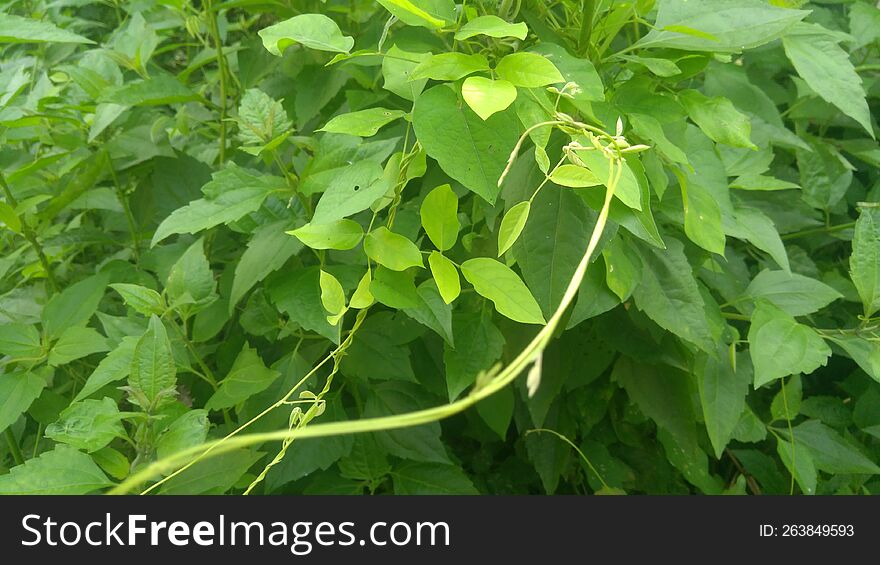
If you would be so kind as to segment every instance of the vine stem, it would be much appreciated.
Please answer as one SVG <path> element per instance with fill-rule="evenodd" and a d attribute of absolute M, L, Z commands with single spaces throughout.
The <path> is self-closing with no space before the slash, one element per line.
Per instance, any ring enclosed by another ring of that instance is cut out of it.
<path fill-rule="evenodd" d="M 44 270 L 52 292 L 58 292 L 59 288 L 57 281 L 42 247 L 38 241 L 36 235 L 26 221 L 22 219 L 21 224 L 22 234 L 34 249 Z M 11 190 L 2 171 L 0 171 L 0 186 L 2 186 L 7 202 L 12 208 L 17 208 L 18 202 Z"/>
<path fill-rule="evenodd" d="M 13 434 L 11 429 L 7 428 L 4 433 L 7 442 L 12 456 L 14 461 L 16 465 L 22 465 L 25 461 L 23 455 Z"/>
<path fill-rule="evenodd" d="M 206 14 L 209 24 L 209 31 L 217 53 L 217 57 L 219 73 L 220 99 L 220 103 L 219 107 L 220 115 L 219 132 L 220 130 L 219 145 L 219 154 L 218 158 L 221 165 L 224 163 L 226 158 L 226 146 L 227 128 L 226 124 L 227 112 L 227 64 L 217 22 L 217 14 L 214 12 L 212 0 L 206 0 Z"/>
<path fill-rule="evenodd" d="M 398 415 L 340 422 L 331 422 L 294 429 L 287 429 L 260 433 L 236 435 L 252 423 L 288 400 L 295 390 L 322 366 L 335 357 L 337 351 L 349 343 L 353 333 L 332 353 L 315 366 L 287 395 L 227 437 L 184 450 L 142 468 L 112 489 L 107 494 L 126 494 L 153 477 L 175 471 L 140 493 L 147 494 L 175 475 L 211 453 L 217 455 L 243 447 L 273 441 L 283 441 L 405 428 L 438 421 L 460 413 L 509 385 L 546 347 L 569 306 L 574 301 L 589 264 L 604 232 L 612 200 L 623 169 L 616 162 L 622 157 L 618 156 L 609 160 L 609 177 L 605 199 L 587 247 L 556 310 L 547 323 L 511 363 L 482 385 L 479 380 L 469 395 L 449 404 Z"/>
<path fill-rule="evenodd" d="M 589 49 L 592 31 L 596 4 L 595 0 L 582 0 L 582 16 L 581 27 L 578 42 L 578 51 L 583 56 Z"/>
<path fill-rule="evenodd" d="M 810 229 L 805 230 L 782 235 L 780 236 L 782 240 L 788 240 L 807 236 L 832 233 L 852 228 L 855 226 L 856 222 L 849 222 L 847 223 Z"/>

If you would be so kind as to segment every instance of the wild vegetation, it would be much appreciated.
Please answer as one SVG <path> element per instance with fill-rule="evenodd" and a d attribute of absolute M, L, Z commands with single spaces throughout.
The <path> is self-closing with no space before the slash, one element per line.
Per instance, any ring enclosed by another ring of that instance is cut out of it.
<path fill-rule="evenodd" d="M 0 494 L 113 492 L 262 494 L 595 493 L 871 494 L 880 492 L 880 149 L 873 113 L 880 99 L 880 10 L 873 0 L 582 0 L 348 0 L 14 0 L 0 8 L 0 447 Z"/>

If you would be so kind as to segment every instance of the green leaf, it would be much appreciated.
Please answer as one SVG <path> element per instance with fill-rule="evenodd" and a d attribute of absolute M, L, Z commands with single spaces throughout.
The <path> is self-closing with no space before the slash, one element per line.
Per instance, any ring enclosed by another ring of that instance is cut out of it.
<path fill-rule="evenodd" d="M 345 313 L 346 305 L 345 291 L 340 283 L 333 275 L 321 270 L 319 281 L 321 289 L 321 301 L 325 310 L 331 314 L 328 317 L 328 322 L 332 325 L 337 325 L 341 316 Z"/>
<path fill-rule="evenodd" d="M 242 96 L 239 106 L 238 113 L 239 138 L 246 144 L 256 145 L 269 143 L 277 137 L 291 130 L 292 124 L 281 102 L 276 100 L 258 88 L 252 88 L 246 90 Z"/>
<path fill-rule="evenodd" d="M 791 61 L 798 73 L 821 98 L 835 106 L 862 126 L 874 138 L 870 112 L 861 79 L 850 60 L 848 53 L 838 46 L 839 36 L 817 24 L 798 23 L 783 39 L 783 45 L 786 54 Z"/>
<path fill-rule="evenodd" d="M 430 57 L 430 53 L 415 53 L 406 51 L 400 48 L 395 44 L 388 51 L 382 62 L 383 88 L 407 100 L 413 101 L 420 96 L 428 79 L 412 79 L 412 72 Z"/>
<path fill-rule="evenodd" d="M 267 276 L 281 268 L 288 260 L 302 249 L 301 240 L 291 238 L 282 230 L 287 224 L 286 220 L 263 226 L 255 231 L 253 235 L 235 268 L 234 277 L 229 299 L 229 308 L 230 312 L 247 292 Z"/>
<path fill-rule="evenodd" d="M 608 242 L 601 252 L 605 265 L 605 278 L 609 289 L 623 301 L 627 300 L 641 280 L 641 270 L 642 266 L 640 258 L 632 253 L 624 239 L 617 237 Z"/>
<path fill-rule="evenodd" d="M 47 437 L 57 442 L 67 444 L 75 448 L 91 453 L 103 448 L 116 438 L 125 436 L 125 431 L 120 420 L 121 416 L 115 401 L 108 396 L 101 400 L 85 400 L 73 403 L 60 414 L 58 421 L 47 426 L 45 433 Z"/>
<path fill-rule="evenodd" d="M 866 373 L 876 381 L 880 382 L 880 345 L 863 336 L 842 334 L 836 335 L 831 334 L 828 338 L 842 348 L 859 366 Z"/>
<path fill-rule="evenodd" d="M 390 454 L 404 459 L 432 463 L 450 463 L 445 447 L 440 438 L 441 430 L 438 421 L 413 427 L 375 432 L 375 436 L 379 444 Z M 372 386 L 364 408 L 364 417 L 381 417 L 405 414 L 431 406 L 432 402 L 426 395 L 421 385 L 394 380 L 376 384 Z"/>
<path fill-rule="evenodd" d="M 736 147 L 743 147 L 757 150 L 757 146 L 750 140 L 751 130 L 751 123 L 748 117 L 737 110 L 729 99 L 721 97 L 714 97 L 710 98 L 695 90 L 686 90 L 679 93 L 679 98 L 691 119 L 714 141 Z"/>
<path fill-rule="evenodd" d="M 566 83 L 570 82 L 577 85 L 576 90 L 569 89 L 565 92 L 571 95 L 579 108 L 590 109 L 584 105 L 594 101 L 605 101 L 604 87 L 601 79 L 594 66 L 589 59 L 576 57 L 572 55 L 562 46 L 542 40 L 539 44 L 530 48 L 530 50 L 543 56 L 553 64 L 561 73 Z"/>
<path fill-rule="evenodd" d="M 21 233 L 21 221 L 14 209 L 10 205 L 5 202 L 0 202 L 0 221 L 4 224 L 12 231 L 16 233 Z"/>
<path fill-rule="evenodd" d="M 260 30 L 258 34 L 262 40 L 264 46 L 272 55 L 281 56 L 288 47 L 295 44 L 299 44 L 312 49 L 333 52 L 348 53 L 354 45 L 354 38 L 343 35 L 337 24 L 324 14 L 301 14 Z"/>
<path fill-rule="evenodd" d="M 396 382 L 407 381 L 412 382 L 416 381 L 411 362 L 409 348 L 400 342 L 400 338 L 395 333 L 394 321 L 390 312 L 384 312 L 367 319 L 346 353 L 342 366 L 343 373 L 347 375 L 357 377 L 366 381 L 391 380 Z"/>
<path fill-rule="evenodd" d="M 234 486 L 247 472 L 250 467 L 258 460 L 263 457 L 263 453 L 257 453 L 247 450 L 239 449 L 219 454 L 213 457 L 204 459 L 185 469 L 178 474 L 171 478 L 160 487 L 159 493 L 165 495 L 181 495 L 220 494 L 224 493 Z"/>
<path fill-rule="evenodd" d="M 370 290 L 372 282 L 371 272 L 368 270 L 360 280 L 355 290 L 352 295 L 349 305 L 351 308 L 360 309 L 366 308 L 372 305 L 375 300 Z"/>
<path fill-rule="evenodd" d="M 448 343 L 454 344 L 454 339 L 452 325 L 452 309 L 442 298 L 434 281 L 429 279 L 421 283 L 417 288 L 419 303 L 418 307 L 404 309 L 405 314 L 434 331 Z"/>
<path fill-rule="evenodd" d="M 490 203 L 494 203 L 499 191 L 498 180 L 507 165 L 509 156 L 517 142 L 520 131 L 518 121 L 511 110 L 496 114 L 484 121 L 465 105 L 460 105 L 454 91 L 447 86 L 441 85 L 424 92 L 418 99 L 413 109 L 413 124 L 416 135 L 428 155 L 436 160 L 444 172 Z"/>
<path fill-rule="evenodd" d="M 456 32 L 454 37 L 458 41 L 462 41 L 478 35 L 483 35 L 495 38 L 513 37 L 521 40 L 525 39 L 528 33 L 528 28 L 526 24 L 522 22 L 512 24 L 507 22 L 495 15 L 478 16 L 471 20 L 464 25 Z"/>
<path fill-rule="evenodd" d="M 199 95 L 191 90 L 182 83 L 172 76 L 163 74 L 146 79 L 111 88 L 98 97 L 98 103 L 110 103 L 125 106 L 149 106 L 175 104 L 196 101 L 200 99 Z"/>
<path fill-rule="evenodd" d="M 452 248 L 456 243 L 460 225 L 458 218 L 458 197 L 452 190 L 449 184 L 444 184 L 433 189 L 425 198 L 420 207 L 420 214 L 422 225 L 434 245 L 442 252 Z"/>
<path fill-rule="evenodd" d="M 684 246 L 678 241 L 672 238 L 667 238 L 667 249 L 664 251 L 653 248 L 642 248 L 640 252 L 643 264 L 641 284 L 633 292 L 636 306 L 659 325 L 707 352 L 713 352 L 715 347 L 705 310 L 705 304 L 693 274 L 693 270 L 684 253 Z"/>
<path fill-rule="evenodd" d="M 166 305 L 164 300 L 160 294 L 154 290 L 135 284 L 119 283 L 109 285 L 112 289 L 119 293 L 126 304 L 139 314 L 146 316 L 150 316 L 152 314 L 161 315 L 165 312 Z"/>
<path fill-rule="evenodd" d="M 27 372 L 14 372 L 0 375 L 0 433 L 12 425 L 31 405 L 40 395 L 47 384 L 45 380 L 37 375 Z"/>
<path fill-rule="evenodd" d="M 668 139 L 661 123 L 651 115 L 635 113 L 628 114 L 628 116 L 634 132 L 639 136 L 654 145 L 657 150 L 673 162 L 688 164 L 688 159 L 684 151 Z"/>
<path fill-rule="evenodd" d="M 334 341 L 338 340 L 338 330 L 330 325 L 326 319 L 326 313 L 320 300 L 319 270 L 316 266 L 297 270 L 290 275 L 276 278 L 270 281 L 268 289 L 272 301 L 277 305 L 278 309 L 289 316 L 290 320 L 308 331 L 314 331 L 327 338 Z"/>
<path fill-rule="evenodd" d="M 699 184 L 690 184 L 683 176 L 680 180 L 682 189 L 684 221 L 685 232 L 689 239 L 707 251 L 723 255 L 726 242 L 725 232 L 722 227 L 722 212 L 714 196 L 710 191 Z"/>
<path fill-rule="evenodd" d="M 760 301 L 753 312 L 748 337 L 750 352 L 754 368 L 754 384 L 755 388 L 792 374 L 800 373 L 808 374 L 827 363 L 827 359 L 831 354 L 831 350 L 818 333 L 810 327 L 800 324 L 782 310 L 765 301 Z"/>
<path fill-rule="evenodd" d="M 50 366 L 56 367 L 95 353 L 108 351 L 110 348 L 105 337 L 92 328 L 86 327 L 71 327 L 64 331 L 49 352 L 48 362 Z"/>
<path fill-rule="evenodd" d="M 286 180 L 276 177 L 258 174 L 231 163 L 225 168 L 213 174 L 212 180 L 201 189 L 207 197 L 193 201 L 186 206 L 176 210 L 163 220 L 156 230 L 151 241 L 151 247 L 173 234 L 194 233 L 222 224 L 228 224 L 241 218 L 246 215 L 259 209 L 263 202 L 270 194 L 287 190 Z"/>
<path fill-rule="evenodd" d="M 784 244 L 774 223 L 770 218 L 757 208 L 741 207 L 734 208 L 735 219 L 725 215 L 722 219 L 725 234 L 746 240 L 759 249 L 769 254 L 778 265 L 784 269 L 786 273 L 790 272 L 790 262 Z"/>
<path fill-rule="evenodd" d="M 782 439 L 777 439 L 777 454 L 791 475 L 792 475 L 804 494 L 811 495 L 816 494 L 817 478 L 817 471 L 809 450 L 797 442 L 793 445 L 789 442 Z"/>
<path fill-rule="evenodd" d="M 445 343 L 443 356 L 446 376 L 446 385 L 450 401 L 454 401 L 467 388 L 475 383 L 479 373 L 490 369 L 493 364 L 500 359 L 505 342 L 504 336 L 492 322 L 491 317 L 482 313 L 463 313 L 454 315 L 452 319 L 453 334 L 457 337 L 455 346 Z"/>
<path fill-rule="evenodd" d="M 565 82 L 564 77 L 552 62 L 542 55 L 528 52 L 519 52 L 507 55 L 500 60 L 496 66 L 495 71 L 499 78 L 508 81 L 517 87 L 534 88 Z"/>
<path fill-rule="evenodd" d="M 430 79 L 444 81 L 455 81 L 476 72 L 489 71 L 489 65 L 485 56 L 481 54 L 467 54 L 454 52 L 432 55 L 425 59 L 410 72 L 409 80 Z"/>
<path fill-rule="evenodd" d="M 89 277 L 66 288 L 59 294 L 54 295 L 46 305 L 41 315 L 44 333 L 51 339 L 56 339 L 68 328 L 86 324 L 97 309 L 98 305 L 102 298 L 108 282 L 108 277 L 102 274 Z"/>
<path fill-rule="evenodd" d="M 442 27 L 447 23 L 455 21 L 455 7 L 452 0 L 422 0 L 415 2 L 408 0 L 376 0 L 396 17 L 408 25 L 420 26 L 429 28 L 437 28 Z"/>
<path fill-rule="evenodd" d="M 802 316 L 816 312 L 842 296 L 838 291 L 819 281 L 796 273 L 787 273 L 783 271 L 772 271 L 764 269 L 751 282 L 746 290 L 746 294 L 754 300 L 765 299 L 792 316 Z"/>
<path fill-rule="evenodd" d="M 523 230 L 528 219 L 531 207 L 531 201 L 524 201 L 516 204 L 509 209 L 505 214 L 499 227 L 498 234 L 498 256 L 503 255 L 516 242 Z"/>
<path fill-rule="evenodd" d="M 800 413 L 803 399 L 803 395 L 802 380 L 800 375 L 793 375 L 787 381 L 783 379 L 780 384 L 780 390 L 773 398 L 770 409 L 770 413 L 773 420 L 795 420 Z"/>
<path fill-rule="evenodd" d="M 469 478 L 458 466 L 429 463 L 410 463 L 398 468 L 392 472 L 394 491 L 394 495 L 435 495 L 439 494 L 452 495 L 475 495 L 479 493 Z"/>
<path fill-rule="evenodd" d="M 852 254 L 850 258 L 850 275 L 853 282 L 863 303 L 865 317 L 870 317 L 880 309 L 880 208 L 872 207 L 862 207 L 856 224 L 852 247 Z"/>
<path fill-rule="evenodd" d="M 252 348 L 245 342 L 227 375 L 221 382 L 218 389 L 205 404 L 205 410 L 219 410 L 235 406 L 250 397 L 266 389 L 280 376 L 279 372 L 265 366 L 256 349 Z"/>
<path fill-rule="evenodd" d="M 402 271 L 412 267 L 423 267 L 423 262 L 420 250 L 414 243 L 404 236 L 392 232 L 382 225 L 368 234 L 364 242 L 364 249 L 368 257 L 387 268 L 396 271 Z"/>
<path fill-rule="evenodd" d="M 112 477 L 120 480 L 126 478 L 129 474 L 131 465 L 126 456 L 117 450 L 110 447 L 106 447 L 91 454 L 93 461 L 98 464 L 101 469 Z"/>
<path fill-rule="evenodd" d="M 429 256 L 428 260 L 431 272 L 443 300 L 448 304 L 452 303 L 459 295 L 461 290 L 458 272 L 453 262 L 438 252 L 434 251 Z"/>
<path fill-rule="evenodd" d="M 170 344 L 165 327 L 161 320 L 153 314 L 150 319 L 148 329 L 138 341 L 133 351 L 131 368 L 127 383 L 131 391 L 131 400 L 145 410 L 150 411 L 170 401 L 176 393 L 176 368 Z"/>
<path fill-rule="evenodd" d="M 75 495 L 86 494 L 112 485 L 112 483 L 89 456 L 69 446 L 57 445 L 54 450 L 43 453 L 37 458 L 28 460 L 25 464 L 13 468 L 8 474 L 0 476 L 0 495 Z"/>
<path fill-rule="evenodd" d="M 198 306 L 206 305 L 216 299 L 216 283 L 208 261 L 204 253 L 204 241 L 200 238 L 190 246 L 174 264 L 170 270 L 166 284 L 166 291 L 171 307 L 177 307 L 192 304 Z"/>
<path fill-rule="evenodd" d="M 545 323 L 540 307 L 529 290 L 519 277 L 507 266 L 493 259 L 487 258 L 475 258 L 464 262 L 461 266 L 461 270 L 466 280 L 472 284 L 477 293 L 493 302 L 497 311 L 501 314 L 515 321 L 530 324 L 541 324 Z"/>
<path fill-rule="evenodd" d="M 545 316 L 550 316 L 558 306 L 573 275 L 586 249 L 596 216 L 573 191 L 548 187 L 537 194 L 532 203 L 528 220 L 521 235 L 511 250 L 518 264 L 523 277 Z"/>
<path fill-rule="evenodd" d="M 768 176 L 757 174 L 746 174 L 739 177 L 730 183 L 730 187 L 745 190 L 768 191 L 794 189 L 801 188 L 798 184 Z"/>
<path fill-rule="evenodd" d="M 347 219 L 342 219 L 323 224 L 310 223 L 291 231 L 285 232 L 300 240 L 304 244 L 313 249 L 328 249 L 347 250 L 356 247 L 364 236 L 363 228 L 355 221 Z"/>
<path fill-rule="evenodd" d="M 125 336 L 117 347 L 105 356 L 90 375 L 82 388 L 74 399 L 74 402 L 84 399 L 111 383 L 128 377 L 130 373 L 135 349 L 140 338 L 132 336 Z"/>
<path fill-rule="evenodd" d="M 37 360 L 42 357 L 42 347 L 39 333 L 35 325 L 20 324 L 14 323 L 12 324 L 0 325 L 0 355 L 7 355 L 13 359 L 26 359 Z"/>
<path fill-rule="evenodd" d="M 514 85 L 505 80 L 494 80 L 476 76 L 467 78 L 462 85 L 462 97 L 471 109 L 484 120 L 496 113 L 504 110 L 512 104 L 517 96 L 517 91 Z"/>
<path fill-rule="evenodd" d="M 746 407 L 746 397 L 753 379 L 751 364 L 748 357 L 741 353 L 732 359 L 727 345 L 720 343 L 714 354 L 702 354 L 697 362 L 696 373 L 700 399 L 707 432 L 712 445 L 716 459 L 721 459 L 725 448 L 731 439 L 738 423 Z M 732 363 L 735 358 L 735 369 Z"/>
<path fill-rule="evenodd" d="M 58 27 L 49 22 L 22 17 L 6 13 L 0 13 L 0 43 L 69 43 L 90 44 L 95 43 L 89 39 Z"/>
<path fill-rule="evenodd" d="M 404 111 L 377 107 L 335 116 L 318 131 L 347 134 L 363 137 L 369 137 L 375 135 L 383 126 L 404 116 Z"/>
<path fill-rule="evenodd" d="M 616 188 L 614 196 L 627 206 L 636 210 L 642 210 L 641 191 L 638 180 L 629 164 L 624 160 L 622 173 Z M 610 174 L 609 160 L 597 151 L 578 151 L 577 156 L 602 184 L 607 184 Z"/>
<path fill-rule="evenodd" d="M 575 188 L 593 187 L 604 184 L 604 181 L 599 179 L 594 172 L 587 168 L 571 164 L 564 164 L 552 170 L 550 176 L 550 180 L 554 183 L 561 186 Z"/>
<path fill-rule="evenodd" d="M 159 460 L 163 459 L 183 450 L 200 445 L 205 442 L 210 425 L 207 410 L 198 409 L 188 411 L 172 422 L 159 438 L 156 445 L 156 453 Z"/>
<path fill-rule="evenodd" d="M 841 201 L 851 186 L 853 179 L 853 168 L 838 150 L 830 144 L 806 136 L 805 140 L 809 150 L 799 148 L 796 152 L 798 169 L 800 173 L 800 181 L 803 188 L 803 200 L 811 206 L 822 209 L 830 209 Z"/>
<path fill-rule="evenodd" d="M 759 0 L 714 0 L 710 2 L 697 2 L 685 0 L 662 0 L 658 5 L 657 17 L 653 29 L 633 45 L 642 48 L 669 48 L 693 51 L 728 52 L 738 52 L 765 44 L 782 36 L 796 23 L 808 15 L 809 11 L 786 9 L 773 6 Z"/>
<path fill-rule="evenodd" d="M 645 365 L 636 363 L 622 356 L 613 367 L 612 378 L 624 388 L 630 398 L 644 414 L 653 420 L 661 430 L 659 437 L 670 462 L 680 470 L 689 481 L 707 493 L 720 491 L 719 480 L 708 473 L 708 462 L 706 454 L 698 447 L 694 411 L 691 399 L 692 391 L 692 382 L 689 376 L 670 367 Z"/>
<path fill-rule="evenodd" d="M 880 467 L 865 456 L 862 452 L 832 429 L 816 420 L 807 420 L 793 429 L 795 443 L 803 446 L 809 451 L 817 469 L 829 473 L 839 474 L 852 473 L 880 474 Z"/>
<path fill-rule="evenodd" d="M 333 178 L 318 203 L 311 221 L 316 224 L 327 224 L 367 209 L 377 200 L 386 194 L 389 188 L 389 182 L 384 178 L 382 167 L 375 161 L 364 160 L 355 163 L 339 171 Z"/>

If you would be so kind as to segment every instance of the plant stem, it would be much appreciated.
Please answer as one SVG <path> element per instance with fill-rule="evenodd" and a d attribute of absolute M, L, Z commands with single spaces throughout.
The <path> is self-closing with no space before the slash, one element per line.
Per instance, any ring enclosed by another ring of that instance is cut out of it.
<path fill-rule="evenodd" d="M 578 51 L 581 56 L 585 55 L 589 49 L 593 25 L 596 4 L 595 0 L 582 0 L 582 10 L 581 25 L 578 43 Z"/>
<path fill-rule="evenodd" d="M 117 197 L 124 211 L 132 240 L 132 245 L 135 262 L 139 264 L 139 239 L 134 218 L 128 201 L 119 182 L 118 177 L 112 163 L 109 153 L 105 148 L 104 153 L 106 158 L 108 167 L 113 181 Z"/>
<path fill-rule="evenodd" d="M 24 463 L 24 459 L 22 453 L 14 436 L 11 429 L 7 428 L 4 433 L 7 442 L 12 456 L 17 466 Z"/>
<path fill-rule="evenodd" d="M 57 292 L 59 288 L 51 267 L 42 247 L 38 241 L 36 235 L 28 224 L 22 218 L 21 225 L 22 234 L 34 249 L 44 270 L 52 292 Z M 11 207 L 16 208 L 18 203 L 11 190 L 1 170 L 0 173 L 0 185 L 3 189 L 7 202 Z"/>
<path fill-rule="evenodd" d="M 219 32 L 217 21 L 217 16 L 214 12 L 212 4 L 212 0 L 206 0 L 206 15 L 208 19 L 209 27 L 209 31 L 217 53 L 217 57 L 219 73 L 220 97 L 220 103 L 219 107 L 220 115 L 219 132 L 220 130 L 219 147 L 219 163 L 223 164 L 226 157 L 226 145 L 227 129 L 226 125 L 227 111 L 227 62 L 223 50 L 223 44 Z"/>
<path fill-rule="evenodd" d="M 832 233 L 855 227 L 856 222 L 849 222 L 847 223 L 810 229 L 787 234 L 781 236 L 781 240 L 788 240 L 806 236 Z"/>

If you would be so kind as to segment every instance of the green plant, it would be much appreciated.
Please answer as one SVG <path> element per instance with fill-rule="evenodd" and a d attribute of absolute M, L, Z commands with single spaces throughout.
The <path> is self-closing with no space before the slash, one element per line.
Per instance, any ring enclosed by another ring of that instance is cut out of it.
<path fill-rule="evenodd" d="M 880 329 L 880 153 L 872 111 L 880 93 L 880 9 L 867 0 L 832 4 L 758 0 L 506 1 L 155 2 L 11 3 L 0 15 L 0 250 L 0 493 L 144 492 L 149 493 L 874 493 L 880 490 Z"/>

